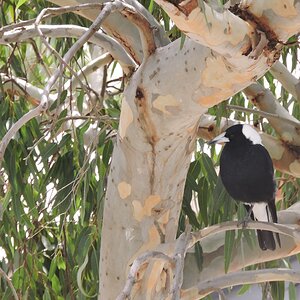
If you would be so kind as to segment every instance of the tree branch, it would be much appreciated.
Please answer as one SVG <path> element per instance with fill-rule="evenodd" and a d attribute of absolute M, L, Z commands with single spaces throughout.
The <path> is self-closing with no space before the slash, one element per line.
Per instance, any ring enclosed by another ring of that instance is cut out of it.
<path fill-rule="evenodd" d="M 272 126 L 276 128 L 276 126 L 273 126 L 275 120 L 282 125 L 285 123 L 297 129 L 297 130 L 300 129 L 300 123 L 294 117 L 289 115 L 290 117 L 291 118 L 287 118 L 279 114 L 277 114 L 262 110 L 258 110 L 236 105 L 227 105 L 226 107 L 231 110 L 253 113 L 268 119 Z M 260 94 L 256 94 L 256 97 L 255 97 L 250 100 L 256 102 L 258 97 L 265 96 Z M 250 97 L 250 89 L 248 89 L 248 90 L 244 93 Z M 278 130 L 279 135 L 281 135 L 280 132 L 282 132 L 282 128 Z M 278 123 L 277 126 L 279 125 Z"/>
<path fill-rule="evenodd" d="M 241 1 L 240 8 L 250 14 L 256 18 L 259 24 L 268 24 L 268 30 L 270 34 L 275 36 L 277 40 L 281 42 L 285 42 L 288 38 L 299 32 L 300 26 L 300 9 L 299 0 L 294 1 L 288 0 L 284 2 L 281 0 L 264 1 L 260 0 L 249 0 L 245 1 Z"/>
<path fill-rule="evenodd" d="M 215 10 L 204 1 L 197 2 L 197 0 L 183 1 L 175 5 L 173 2 L 164 0 L 155 0 L 168 14 L 178 27 L 188 36 L 194 40 L 216 51 L 222 55 L 230 54 L 234 51 L 236 56 L 237 47 L 240 47 L 242 56 L 242 52 L 249 52 L 252 46 L 252 44 L 256 46 L 258 38 L 256 31 L 243 20 L 233 14 L 228 9 L 221 12 Z"/>
<path fill-rule="evenodd" d="M 182 286 L 183 281 L 183 277 L 184 261 L 191 237 L 190 232 L 191 234 L 191 225 L 187 223 L 185 232 L 181 234 L 179 238 L 177 239 L 176 244 L 175 253 L 173 258 L 175 262 L 175 272 L 173 286 L 171 290 L 171 299 L 173 300 L 177 300 L 181 299 L 180 295 L 180 291 Z"/>
<path fill-rule="evenodd" d="M 99 32 L 95 32 L 94 35 L 89 38 L 88 41 L 102 47 L 110 53 L 120 64 L 124 70 L 125 73 L 131 73 L 136 66 L 136 65 L 132 58 L 128 55 L 124 49 L 118 42 L 107 35 Z M 57 38 L 62 37 L 75 37 L 79 38 L 89 30 L 86 28 L 74 25 L 40 25 L 39 28 L 43 34 L 48 37 L 53 37 Z M 21 42 L 38 36 L 33 24 L 23 27 L 19 27 L 9 31 L 4 31 L 2 37 L 0 34 L 0 44 L 7 44 L 17 42 Z"/>
<path fill-rule="evenodd" d="M 143 254 L 136 258 L 132 264 L 129 272 L 125 286 L 122 291 L 119 295 L 116 300 L 123 300 L 130 299 L 130 295 L 132 291 L 134 285 L 138 279 L 137 280 L 137 275 L 139 271 L 144 264 L 148 263 L 153 259 L 162 260 L 168 262 L 173 269 L 174 262 L 173 259 L 161 252 L 154 251 L 150 251 Z"/>
<path fill-rule="evenodd" d="M 32 119 L 36 117 L 46 110 L 47 106 L 47 101 L 46 103 L 45 101 L 40 103 L 37 107 L 28 112 L 19 119 L 8 131 L 3 138 L 0 144 L 0 166 L 3 159 L 6 148 L 8 144 L 13 137 L 22 126 Z"/>
<path fill-rule="evenodd" d="M 138 65 L 142 62 L 143 56 L 143 49 L 141 44 L 140 35 L 139 31 L 133 23 L 120 13 L 121 12 L 116 11 L 107 18 L 103 24 L 103 27 L 107 33 L 114 37 L 124 47 Z M 126 4 L 134 8 L 135 11 L 146 19 L 150 26 L 153 30 L 152 32 L 155 40 L 155 44 L 159 47 L 169 44 L 169 39 L 165 33 L 163 28 L 156 20 L 138 1 L 132 0 L 126 0 Z M 90 20 L 94 20 L 97 17 L 96 10 L 88 10 L 75 12 L 78 14 Z M 65 1 L 61 0 L 47 0 L 60 6 L 65 5 Z M 80 0 L 69 0 L 68 3 L 73 5 L 80 4 Z M 100 0 L 101 4 L 105 2 L 104 0 Z"/>
<path fill-rule="evenodd" d="M 47 49 L 51 51 L 49 52 L 54 54 L 59 61 L 61 65 L 65 65 L 66 68 L 69 69 L 70 73 L 75 77 L 76 77 L 78 82 L 89 97 L 90 97 L 90 94 L 88 89 L 86 86 L 77 76 L 77 74 L 69 64 L 65 61 L 63 59 L 60 55 L 49 43 L 46 39 L 42 32 L 40 28 L 39 28 L 41 20 L 46 13 L 52 10 L 52 8 L 44 8 L 37 17 L 34 23 L 34 27 L 37 32 L 40 39 Z M 58 94 L 61 94 L 61 91 L 59 90 Z"/>
<path fill-rule="evenodd" d="M 15 289 L 11 281 L 11 280 L 3 270 L 4 269 L 0 268 L 0 276 L 2 276 L 5 280 L 10 288 L 12 292 L 13 296 L 15 300 L 19 300 L 19 298 Z"/>
<path fill-rule="evenodd" d="M 113 60 L 113 58 L 110 53 L 104 53 L 104 54 L 91 61 L 81 70 L 77 72 L 77 76 L 76 77 L 72 77 L 70 81 L 69 81 L 65 84 L 64 89 L 66 89 L 70 86 L 77 86 L 78 82 L 78 78 L 82 80 L 82 79 L 90 74 L 91 74 L 96 71 L 95 70 L 100 68 L 109 63 Z"/>
<path fill-rule="evenodd" d="M 66 6 L 58 8 L 46 8 L 47 11 L 41 15 L 39 21 L 46 20 L 55 16 L 56 16 L 67 13 L 74 12 L 82 11 L 96 8 L 101 9 L 104 5 L 100 3 L 85 3 L 87 4 L 82 4 L 71 6 Z M 26 26 L 32 25 L 35 23 L 36 19 L 32 19 L 32 20 L 21 21 L 15 24 L 13 24 L 7 25 L 1 28 L 0 29 L 0 36 L 2 36 L 4 32 L 11 31 L 15 29 L 19 29 Z"/>
<path fill-rule="evenodd" d="M 238 285 L 259 283 L 269 281 L 287 281 L 296 283 L 300 283 L 300 272 L 298 271 L 286 269 L 269 269 L 267 270 L 244 271 L 227 274 L 223 276 L 217 277 L 213 279 L 201 282 L 196 286 L 182 291 L 181 298 L 182 300 L 186 300 L 201 299 L 206 296 L 215 291 L 228 287 Z"/>
<path fill-rule="evenodd" d="M 268 90 L 259 84 L 255 83 L 247 87 L 243 91 L 250 101 L 261 110 L 257 113 L 268 119 L 270 123 L 282 140 L 293 145 L 300 146 L 300 122 L 294 117 L 283 107 L 279 103 L 270 90 Z M 240 108 L 236 106 L 231 106 L 230 105 L 231 109 L 239 110 Z M 245 108 L 241 109 L 249 110 Z"/>
<path fill-rule="evenodd" d="M 292 94 L 294 98 L 298 101 L 300 101 L 300 80 L 299 80 L 291 74 L 284 64 L 283 64 L 279 61 L 278 61 L 271 67 L 270 72 L 282 85 L 285 89 L 287 91 L 291 94 Z"/>
<path fill-rule="evenodd" d="M 218 224 L 210 226 L 201 230 L 197 231 L 191 233 L 191 239 L 188 248 L 190 248 L 196 243 L 210 236 L 223 232 L 231 230 L 244 229 L 240 224 L 239 221 L 229 221 Z M 290 226 L 274 223 L 252 221 L 247 223 L 246 229 L 253 229 L 266 230 L 279 233 L 291 237 L 296 241 L 300 242 L 300 233 L 296 232 L 294 228 Z"/>
<path fill-rule="evenodd" d="M 239 271 L 247 266 L 279 259 L 293 255 L 298 254 L 300 250 L 299 233 L 300 207 L 300 203 L 297 203 L 285 210 L 278 211 L 278 219 L 280 224 L 286 224 L 289 232 L 286 233 L 296 232 L 296 237 L 292 238 L 288 235 L 281 234 L 281 247 L 277 247 L 275 251 L 262 251 L 258 245 L 250 245 L 246 238 L 236 239 L 234 245 L 228 272 L 231 273 Z M 197 267 L 195 255 L 194 253 L 188 253 L 185 260 L 184 279 L 183 288 L 190 288 L 198 283 L 209 279 L 212 280 L 218 276 L 225 275 L 224 261 L 225 257 L 225 247 L 224 243 L 225 239 L 225 232 L 221 233 L 214 232 L 214 234 L 210 234 L 209 237 L 201 239 L 201 244 L 203 252 L 203 264 L 200 272 L 198 267 Z M 192 249 L 188 252 L 194 252 Z"/>
<path fill-rule="evenodd" d="M 18 120 L 8 131 L 3 138 L 0 144 L 0 163 L 3 159 L 4 153 L 7 146 L 9 142 L 18 130 L 25 124 L 30 120 L 35 117 L 46 111 L 49 105 L 50 96 L 50 91 L 53 86 L 57 80 L 62 74 L 66 66 L 74 56 L 78 49 L 80 49 L 89 38 L 94 35 L 94 33 L 98 31 L 103 21 L 111 12 L 122 8 L 124 4 L 119 1 L 115 1 L 106 4 L 102 10 L 99 15 L 90 27 L 89 30 L 84 33 L 66 53 L 63 58 L 64 64 L 59 67 L 50 78 L 45 87 L 42 93 L 41 97 L 41 101 L 39 105 L 35 108 L 27 113 Z"/>
<path fill-rule="evenodd" d="M 31 84 L 23 79 L 13 76 L 7 76 L 6 74 L 0 73 L 0 76 L 3 87 L 3 91 L 13 95 L 23 95 L 28 98 L 28 99 L 33 105 L 38 106 L 40 103 L 43 90 Z M 51 100 L 49 101 L 54 101 L 56 98 L 56 96 L 51 94 L 49 96 Z"/>
<path fill-rule="evenodd" d="M 148 22 L 146 18 L 145 19 L 142 15 L 135 11 L 127 8 L 125 8 L 122 12 L 121 10 L 122 15 L 126 16 L 134 25 L 136 25 L 138 29 L 140 34 L 143 51 L 144 56 L 143 57 L 143 62 L 146 59 L 155 51 L 156 47 L 155 41 L 154 39 L 153 30 L 151 26 Z"/>

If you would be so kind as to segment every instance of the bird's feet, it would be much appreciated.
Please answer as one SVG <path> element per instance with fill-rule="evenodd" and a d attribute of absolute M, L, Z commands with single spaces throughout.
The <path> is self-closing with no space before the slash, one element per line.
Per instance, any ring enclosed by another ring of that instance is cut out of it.
<path fill-rule="evenodd" d="M 251 206 L 250 206 L 251 205 L 247 206 L 247 214 L 244 218 L 244 219 L 239 221 L 237 225 L 238 227 L 242 226 L 242 228 L 246 228 L 250 220 L 251 222 L 252 220 L 251 216 L 253 208 L 252 204 Z"/>

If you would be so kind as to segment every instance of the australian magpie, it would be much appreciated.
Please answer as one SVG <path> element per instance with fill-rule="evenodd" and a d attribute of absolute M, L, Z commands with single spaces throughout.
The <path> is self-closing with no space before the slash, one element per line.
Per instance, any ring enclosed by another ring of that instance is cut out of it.
<path fill-rule="evenodd" d="M 249 214 L 253 220 L 277 223 L 277 216 L 275 204 L 275 190 L 274 173 L 272 161 L 268 152 L 262 144 L 260 135 L 250 125 L 244 124 L 239 124 L 230 127 L 224 132 L 209 142 L 209 144 L 220 143 L 225 143 L 220 159 L 220 176 L 225 188 L 233 199 L 243 202 Z M 276 250 L 276 245 L 273 233 L 271 231 L 257 230 L 257 234 L 259 245 L 262 250 Z M 276 232 L 276 237 L 279 247 L 280 243 L 279 234 Z"/>

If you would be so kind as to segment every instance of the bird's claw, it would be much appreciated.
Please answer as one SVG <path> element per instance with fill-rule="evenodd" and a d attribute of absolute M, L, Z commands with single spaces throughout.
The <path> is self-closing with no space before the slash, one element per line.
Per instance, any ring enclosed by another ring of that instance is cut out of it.
<path fill-rule="evenodd" d="M 245 229 L 250 221 L 252 220 L 251 216 L 251 212 L 247 214 L 243 220 L 238 221 L 237 227 L 243 226 L 241 227 L 244 229 Z"/>
<path fill-rule="evenodd" d="M 245 218 L 242 220 L 238 221 L 237 226 L 237 227 L 241 227 L 240 226 L 244 229 L 247 227 L 249 220 L 250 222 L 249 218 Z"/>

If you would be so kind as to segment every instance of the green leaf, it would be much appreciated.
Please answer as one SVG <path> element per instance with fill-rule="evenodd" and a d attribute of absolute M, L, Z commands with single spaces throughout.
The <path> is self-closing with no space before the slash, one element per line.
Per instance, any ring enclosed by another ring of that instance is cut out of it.
<path fill-rule="evenodd" d="M 289 300 L 295 300 L 299 299 L 297 297 L 297 291 L 294 283 L 289 283 Z"/>
<path fill-rule="evenodd" d="M 201 245 L 200 242 L 197 242 L 194 247 L 195 247 L 195 254 L 197 266 L 199 271 L 201 272 L 203 268 L 204 257 L 203 256 L 203 250 Z"/>
<path fill-rule="evenodd" d="M 45 288 L 45 290 L 43 296 L 43 300 L 51 300 L 51 296 L 49 291 L 48 288 Z"/>
<path fill-rule="evenodd" d="M 251 285 L 249 284 L 244 284 L 239 290 L 237 293 L 239 295 L 243 295 L 244 294 L 250 289 Z"/>
<path fill-rule="evenodd" d="M 285 289 L 285 283 L 283 282 L 270 282 L 272 295 L 274 300 L 280 300 L 284 299 Z"/>
<path fill-rule="evenodd" d="M 61 286 L 60 281 L 56 274 L 54 274 L 51 280 L 53 291 L 54 289 L 55 293 L 59 295 L 61 292 Z"/>
<path fill-rule="evenodd" d="M 198 203 L 201 217 L 203 222 L 204 222 L 205 226 L 208 226 L 208 203 L 210 196 L 209 188 L 208 187 L 208 183 L 207 181 L 203 176 L 199 181 L 198 187 L 199 185 L 198 199 Z"/>
<path fill-rule="evenodd" d="M 55 143 L 49 143 L 44 150 L 42 154 L 43 155 L 43 159 L 47 159 L 54 154 L 58 152 L 58 145 Z"/>
<path fill-rule="evenodd" d="M 215 185 L 218 179 L 213 163 L 211 159 L 206 153 L 202 153 L 201 158 L 201 163 L 203 172 L 206 173 L 206 177 L 209 183 Z"/>
<path fill-rule="evenodd" d="M 58 269 L 62 270 L 66 270 L 66 264 L 64 259 L 61 254 L 61 252 L 58 253 L 56 259 L 57 257 L 57 265 Z"/>
<path fill-rule="evenodd" d="M 17 289 L 21 289 L 24 283 L 24 281 L 26 277 L 24 267 L 22 266 L 23 267 L 19 267 L 13 274 L 12 278 L 12 282 L 16 290 Z"/>
<path fill-rule="evenodd" d="M 109 140 L 105 145 L 103 151 L 103 155 L 102 159 L 105 166 L 108 167 L 111 157 L 113 149 L 113 144 L 111 140 Z"/>
<path fill-rule="evenodd" d="M 16 9 L 16 10 L 22 6 L 23 4 L 27 2 L 27 0 L 20 0 L 17 2 Z"/>
<path fill-rule="evenodd" d="M 183 48 L 186 37 L 187 36 L 183 33 L 181 33 L 180 44 L 180 50 Z"/>
<path fill-rule="evenodd" d="M 55 256 L 51 261 L 50 268 L 48 273 L 48 277 L 50 281 L 51 280 L 56 271 L 57 267 L 57 260 Z"/>
<path fill-rule="evenodd" d="M 224 261 L 225 273 L 227 273 L 231 262 L 233 249 L 234 245 L 235 237 L 235 231 L 231 230 L 232 231 L 227 231 L 225 234 L 224 254 Z"/>
<path fill-rule="evenodd" d="M 82 280 L 83 276 L 84 275 L 82 275 L 88 263 L 88 255 L 86 255 L 84 260 L 81 266 L 79 267 L 76 278 L 77 279 L 77 283 L 80 291 L 85 297 L 89 298 L 96 297 L 97 293 L 91 296 L 86 293 L 85 289 L 84 289 Z"/>
<path fill-rule="evenodd" d="M 81 114 L 82 114 L 83 108 L 84 95 L 84 91 L 82 90 L 81 90 L 77 98 L 77 106 L 80 113 Z"/>
<path fill-rule="evenodd" d="M 16 6 L 16 10 L 20 7 L 25 3 L 28 1 L 25 0 L 19 0 Z"/>
<path fill-rule="evenodd" d="M 152 15 L 154 4 L 154 0 L 150 0 L 149 7 L 148 5 L 148 10 Z"/>

